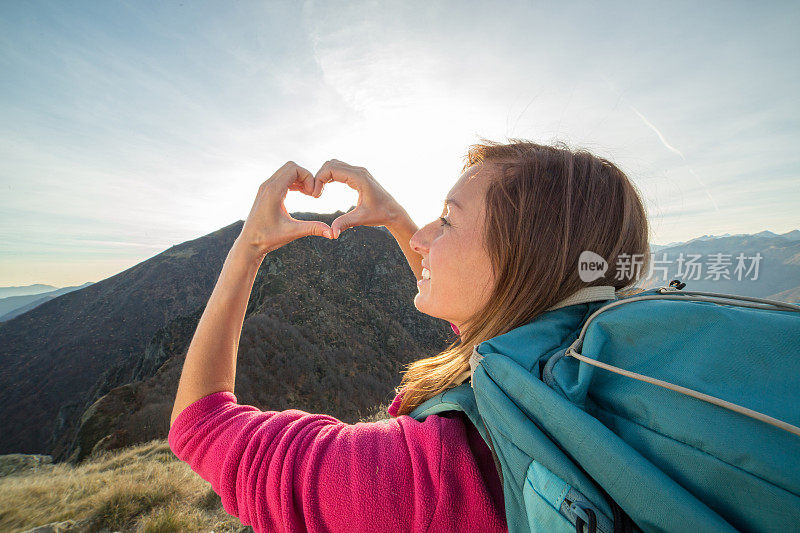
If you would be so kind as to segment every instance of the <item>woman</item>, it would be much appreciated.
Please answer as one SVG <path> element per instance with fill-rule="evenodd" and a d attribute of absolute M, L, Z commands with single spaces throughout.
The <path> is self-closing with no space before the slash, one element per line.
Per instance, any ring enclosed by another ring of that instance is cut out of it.
<path fill-rule="evenodd" d="M 614 164 L 584 152 L 514 140 L 506 144 L 488 141 L 470 147 L 462 174 L 447 196 L 441 217 L 420 229 L 366 170 L 331 159 L 315 175 L 289 161 L 261 186 L 251 211 L 228 256 L 187 353 L 171 419 L 169 443 L 173 452 L 213 485 L 227 511 L 258 531 L 289 530 L 394 531 L 506 531 L 502 485 L 490 450 L 470 421 L 459 413 L 432 415 L 420 422 L 406 415 L 427 399 L 469 379 L 472 346 L 523 325 L 550 309 L 606 298 L 636 282 L 640 271 L 613 272 L 587 283 L 582 281 L 577 268 L 580 252 L 589 249 L 613 265 L 621 254 L 648 254 L 648 228 L 643 204 L 631 183 Z M 441 354 L 413 363 L 404 376 L 386 422 L 349 425 L 328 416 L 293 410 L 273 412 L 237 404 L 233 393 L 238 341 L 252 284 L 265 254 L 307 234 L 336 239 L 342 230 L 358 225 L 386 226 L 397 239 L 418 281 L 417 310 L 449 321 L 460 338 Z M 344 182 L 359 192 L 358 208 L 336 219 L 329 228 L 324 222 L 292 220 L 282 203 L 288 190 L 298 190 L 316 198 L 330 181 Z"/>

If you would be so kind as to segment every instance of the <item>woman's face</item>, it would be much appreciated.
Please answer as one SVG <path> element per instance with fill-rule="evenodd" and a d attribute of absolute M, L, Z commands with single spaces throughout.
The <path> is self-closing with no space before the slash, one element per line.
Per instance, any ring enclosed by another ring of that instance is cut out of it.
<path fill-rule="evenodd" d="M 422 256 L 422 265 L 430 274 L 430 278 L 418 282 L 418 292 L 414 301 L 415 307 L 423 313 L 449 321 L 461 330 L 463 322 L 485 304 L 494 285 L 494 279 L 489 258 L 483 246 L 485 212 L 484 200 L 491 168 L 488 164 L 478 164 L 466 169 L 447 196 L 442 214 L 444 221 L 438 219 L 419 229 L 410 239 L 410 247 Z M 423 269 L 423 276 L 427 278 L 427 272 Z"/>

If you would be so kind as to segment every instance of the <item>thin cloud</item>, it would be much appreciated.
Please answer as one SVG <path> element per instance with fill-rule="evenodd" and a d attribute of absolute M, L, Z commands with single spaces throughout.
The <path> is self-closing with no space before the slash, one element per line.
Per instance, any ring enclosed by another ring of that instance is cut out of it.
<path fill-rule="evenodd" d="M 632 105 L 628 104 L 631 109 L 637 114 L 642 121 L 656 133 L 662 143 L 666 148 L 679 156 L 686 164 L 689 172 L 701 185 L 706 195 L 714 206 L 716 212 L 720 211 L 716 202 L 710 193 L 709 189 L 701 179 L 692 169 L 682 152 L 668 143 L 662 133 L 640 112 Z"/>
<path fill-rule="evenodd" d="M 711 194 L 708 187 L 703 181 L 692 169 L 683 153 L 668 142 L 665 137 L 658 128 L 630 103 L 626 102 L 629 108 L 640 118 L 642 122 L 654 132 L 664 147 L 671 152 L 677 155 L 686 163 L 686 167 L 689 172 L 700 184 L 708 198 L 714 207 L 715 211 L 719 212 L 719 206 Z M 617 94 L 619 102 L 623 100 L 623 96 L 610 81 L 604 76 L 602 76 L 611 89 Z"/>

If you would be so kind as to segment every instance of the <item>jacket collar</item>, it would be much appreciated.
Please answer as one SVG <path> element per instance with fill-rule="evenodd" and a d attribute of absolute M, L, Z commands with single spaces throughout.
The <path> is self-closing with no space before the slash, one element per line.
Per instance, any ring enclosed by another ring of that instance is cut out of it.
<path fill-rule="evenodd" d="M 584 287 L 545 310 L 545 312 L 583 303 L 600 301 L 613 300 L 617 298 L 617 293 L 613 286 L 604 285 L 598 286 Z M 461 384 L 472 376 L 478 364 L 483 357 L 477 350 L 479 345 L 475 345 L 470 360 L 470 370 L 466 370 L 459 375 L 454 381 L 455 385 Z M 510 337 L 516 334 L 522 334 L 522 329 L 514 333 L 510 332 L 504 335 Z"/>
<path fill-rule="evenodd" d="M 616 293 L 613 286 L 603 285 L 605 286 L 599 286 L 583 287 L 571 295 L 545 310 L 549 311 L 568 306 L 593 301 L 616 299 Z"/>

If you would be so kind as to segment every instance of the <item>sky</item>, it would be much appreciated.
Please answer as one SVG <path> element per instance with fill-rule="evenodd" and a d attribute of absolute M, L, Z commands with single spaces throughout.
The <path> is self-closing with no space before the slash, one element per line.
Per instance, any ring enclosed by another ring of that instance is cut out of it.
<path fill-rule="evenodd" d="M 176 245 L 247 217 L 259 186 L 289 159 L 315 173 L 326 160 L 335 158 L 368 170 L 421 227 L 440 215 L 446 194 L 458 179 L 467 147 L 483 138 L 502 141 L 517 137 L 543 143 L 562 142 L 612 160 L 633 180 L 647 205 L 653 243 L 684 241 L 704 234 L 786 232 L 800 227 L 800 149 L 800 67 L 800 4 L 740 2 L 370 2 L 138 1 L 0 2 L 0 287 L 44 283 L 60 287 L 103 280 Z M 286 210 L 330 213 L 356 205 L 357 192 L 335 182 L 317 200 L 289 191 Z"/>

